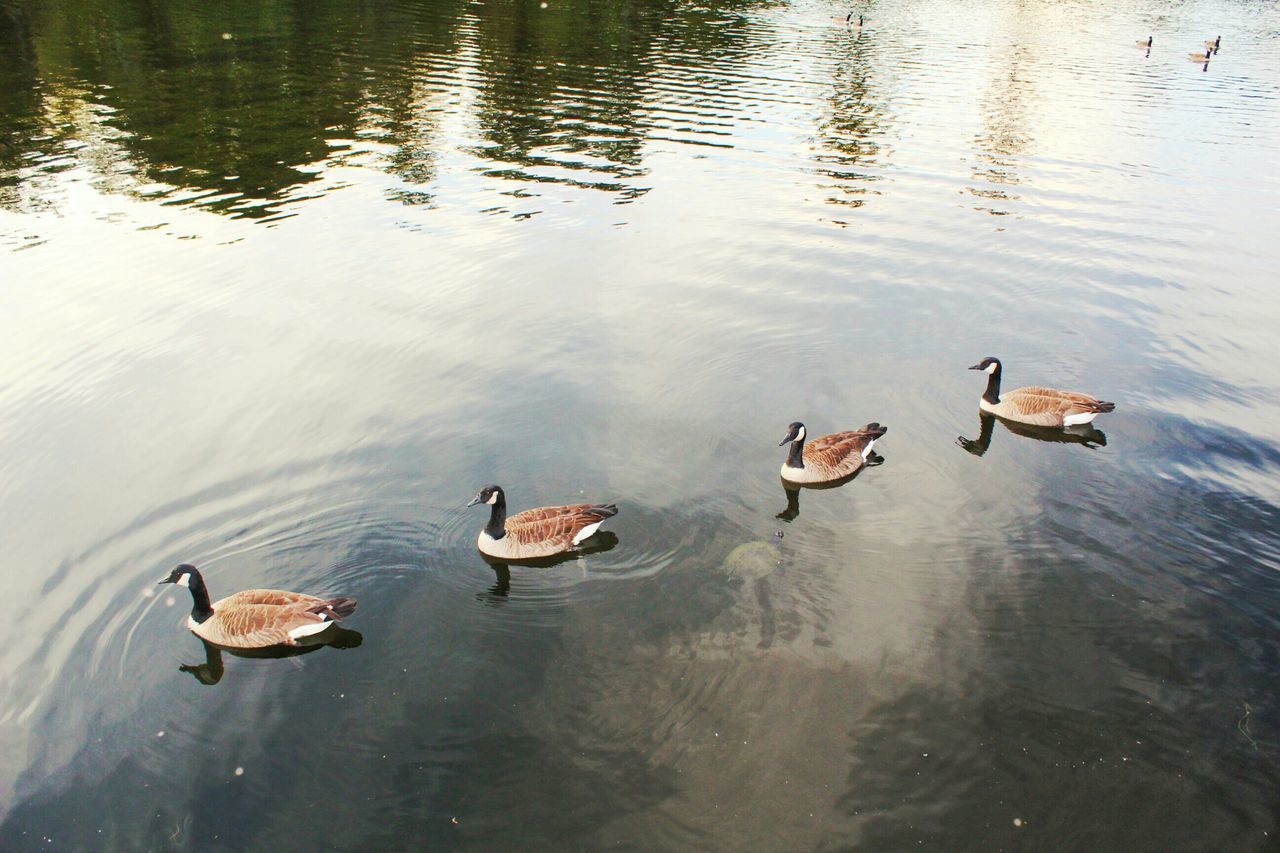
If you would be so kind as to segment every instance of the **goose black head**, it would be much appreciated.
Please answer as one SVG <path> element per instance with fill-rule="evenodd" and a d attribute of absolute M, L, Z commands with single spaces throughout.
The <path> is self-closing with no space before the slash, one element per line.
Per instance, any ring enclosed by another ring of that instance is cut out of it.
<path fill-rule="evenodd" d="M 198 571 L 195 566 L 188 564 L 180 564 L 173 569 L 168 577 L 158 582 L 158 584 L 176 584 L 185 587 L 190 587 L 193 576 L 198 576 Z"/>
<path fill-rule="evenodd" d="M 794 422 L 789 425 L 787 434 L 779 444 L 781 446 L 793 442 L 803 440 L 806 434 L 804 425 L 800 422 Z"/>
<path fill-rule="evenodd" d="M 481 488 L 477 495 L 466 505 L 469 507 L 481 503 L 492 505 L 505 501 L 504 493 L 501 487 L 496 485 L 488 485 Z"/>
<path fill-rule="evenodd" d="M 998 374 L 1001 370 L 1001 363 L 997 357 L 988 356 L 978 363 L 967 369 L 974 370 L 980 370 L 988 374 Z"/>

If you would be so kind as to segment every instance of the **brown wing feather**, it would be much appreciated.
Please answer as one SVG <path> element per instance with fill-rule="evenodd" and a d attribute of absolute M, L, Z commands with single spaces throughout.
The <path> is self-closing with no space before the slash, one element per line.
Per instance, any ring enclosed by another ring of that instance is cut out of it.
<path fill-rule="evenodd" d="M 1000 402 L 1013 408 L 1024 422 L 1049 426 L 1061 426 L 1063 418 L 1070 415 L 1091 412 L 1110 411 L 1114 406 L 1084 394 L 1069 392 L 1038 386 L 1028 386 L 1001 394 Z"/>
<path fill-rule="evenodd" d="M 574 505 L 536 508 L 521 512 L 507 518 L 505 528 L 508 536 L 512 537 L 514 542 L 524 546 L 540 543 L 554 544 L 566 548 L 570 546 L 573 538 L 582 528 L 612 516 L 597 505 L 582 504 Z"/>
<path fill-rule="evenodd" d="M 272 589 L 252 589 L 239 592 L 213 603 L 214 616 L 192 628 L 193 633 L 214 644 L 230 648 L 260 648 L 292 642 L 288 632 L 303 625 L 324 621 L 322 615 L 311 610 L 327 603 L 326 599 L 304 594 Z"/>
<path fill-rule="evenodd" d="M 228 606 L 234 607 L 253 604 L 261 604 L 279 606 L 285 606 L 297 604 L 308 607 L 324 603 L 325 599 L 301 593 L 272 589 L 250 589 L 238 592 L 223 599 L 215 606 Z"/>
<path fill-rule="evenodd" d="M 812 466 L 816 469 L 826 469 L 834 473 L 851 473 L 863 464 L 861 454 L 869 441 L 874 439 L 874 435 L 865 430 L 858 430 L 829 434 L 812 439 L 804 445 L 803 456 L 806 467 Z"/>

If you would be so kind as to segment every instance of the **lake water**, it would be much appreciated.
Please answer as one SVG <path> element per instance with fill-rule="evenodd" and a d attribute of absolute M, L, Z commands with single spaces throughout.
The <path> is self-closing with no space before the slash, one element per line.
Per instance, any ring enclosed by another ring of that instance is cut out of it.
<path fill-rule="evenodd" d="M 188 849 L 1243 850 L 1275 849 L 1280 820 L 1280 169 L 1280 11 L 1273 2 L 869 1 L 861 33 L 832 22 L 850 7 L 820 0 L 442 0 L 433 3 L 0 1 L 0 580 L 0 849 L 9 850 Z M 179 561 L 202 566 L 214 598 L 256 585 L 358 597 L 342 646 L 286 659 L 210 658 L 186 628 L 187 592 L 155 584 Z M 486 512 L 464 504 L 487 482 L 503 484 L 512 509 L 589 500 L 620 504 L 595 552 L 550 567 L 491 567 L 474 548 Z M 978 418 L 983 376 L 964 369 L 990 353 L 1004 358 L 1006 387 L 1047 383 L 1117 401 L 1096 432 L 1048 442 Z M 797 418 L 815 435 L 882 421 L 882 462 L 839 489 L 787 494 L 777 477 L 786 425 Z M 1221 33 L 1221 52 L 1204 67 L 1186 54 Z"/>

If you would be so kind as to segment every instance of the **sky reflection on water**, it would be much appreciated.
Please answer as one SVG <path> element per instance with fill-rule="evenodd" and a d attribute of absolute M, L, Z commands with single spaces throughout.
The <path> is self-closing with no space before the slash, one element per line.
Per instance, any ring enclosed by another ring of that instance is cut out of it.
<path fill-rule="evenodd" d="M 471 846 L 751 849 L 906 848 L 1264 849 L 1274 842 L 1280 598 L 1280 376 L 1274 358 L 1279 66 L 1273 5 L 1129 3 L 1108 9 L 1036 2 L 970 8 L 925 1 L 871 6 L 860 35 L 829 23 L 847 9 L 817 2 L 477 2 L 153 7 L 126 0 L 13 1 L 0 8 L 0 571 L 12 607 L 0 630 L 0 847 L 7 849 Z M 357 596 L 358 646 L 281 660 L 209 659 L 182 625 L 187 601 L 154 579 L 183 560 L 200 564 L 216 594 L 259 585 Z M 473 548 L 482 520 L 463 505 L 487 481 L 505 485 L 513 509 L 581 499 L 618 501 L 611 547 L 543 569 L 494 570 Z M 964 368 L 989 353 L 1004 358 L 1009 387 L 1043 382 L 1116 399 L 1119 408 L 1077 442 L 973 420 L 982 384 Z M 780 430 L 800 418 L 817 434 L 883 421 L 883 462 L 837 489 L 803 491 L 795 507 L 777 480 Z M 1206 72 L 1184 61 L 1184 51 L 1222 31 L 1224 49 Z M 1130 47 L 1151 31 L 1151 55 Z"/>

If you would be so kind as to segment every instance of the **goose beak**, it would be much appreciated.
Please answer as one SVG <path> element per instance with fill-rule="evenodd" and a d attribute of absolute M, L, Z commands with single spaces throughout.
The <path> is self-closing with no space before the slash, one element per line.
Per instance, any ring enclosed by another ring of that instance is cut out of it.
<path fill-rule="evenodd" d="M 466 504 L 466 507 L 471 507 L 481 502 L 480 496 L 478 495 L 469 500 L 471 501 Z"/>
<path fill-rule="evenodd" d="M 778 446 L 782 446 L 792 442 L 794 438 L 793 434 L 789 433 L 782 441 L 780 441 Z"/>
<path fill-rule="evenodd" d="M 969 367 L 968 370 L 984 370 L 983 366 L 979 363 Z"/>
<path fill-rule="evenodd" d="M 162 585 L 167 584 L 172 582 L 168 579 L 164 579 L 158 582 L 157 581 L 157 585 Z"/>

